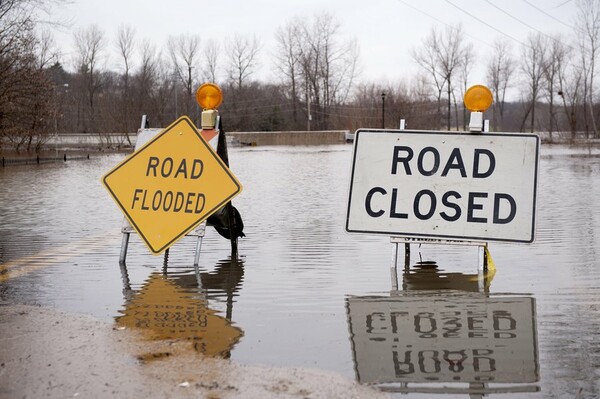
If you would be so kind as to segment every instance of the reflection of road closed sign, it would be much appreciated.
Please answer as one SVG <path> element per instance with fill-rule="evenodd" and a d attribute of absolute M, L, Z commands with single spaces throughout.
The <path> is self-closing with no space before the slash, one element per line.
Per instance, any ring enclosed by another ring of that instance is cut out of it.
<path fill-rule="evenodd" d="M 532 242 L 534 237 L 539 139 L 536 135 L 512 134 L 464 134 L 444 132 L 395 131 L 380 131 L 358 130 L 356 134 L 348 205 L 346 229 L 350 232 L 375 233 L 390 235 L 475 240 L 488 240 L 522 242 Z"/>
<path fill-rule="evenodd" d="M 398 297 L 356 297 L 347 299 L 348 318 L 357 378 L 361 383 L 410 382 L 467 382 L 532 383 L 538 381 L 537 341 L 535 323 L 535 303 L 533 298 L 523 297 L 498 297 L 405 295 Z"/>
<path fill-rule="evenodd" d="M 105 175 L 102 181 L 129 221 L 155 255 L 162 252 L 224 205 L 240 192 L 242 187 L 233 174 L 214 151 L 187 117 L 181 117 Z"/>

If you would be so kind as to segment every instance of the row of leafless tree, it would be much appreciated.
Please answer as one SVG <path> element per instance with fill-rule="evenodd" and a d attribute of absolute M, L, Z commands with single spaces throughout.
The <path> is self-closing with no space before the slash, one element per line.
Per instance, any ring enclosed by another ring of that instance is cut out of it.
<path fill-rule="evenodd" d="M 486 82 L 493 92 L 492 125 L 498 130 L 543 130 L 548 132 L 550 139 L 557 130 L 571 132 L 573 137 L 578 132 L 585 132 L 590 137 L 599 138 L 597 122 L 600 110 L 597 105 L 596 65 L 600 46 L 600 2 L 596 0 L 577 0 L 578 14 L 573 26 L 571 36 L 556 34 L 552 35 L 539 31 L 533 32 L 515 49 L 505 37 L 496 40 L 492 45 L 492 54 L 486 64 Z M 459 105 L 465 92 L 475 61 L 474 46 L 466 40 L 462 26 L 448 26 L 443 32 L 433 28 L 418 48 L 413 50 L 412 56 L 426 74 L 432 87 L 437 107 L 438 127 L 452 128 L 452 120 L 459 130 L 460 121 L 466 120 L 465 109 Z M 505 113 L 507 92 L 511 87 L 517 94 L 521 112 L 515 112 L 514 106 L 508 121 Z M 544 114 L 540 115 L 538 109 L 543 110 Z"/>
<path fill-rule="evenodd" d="M 75 48 L 70 70 L 65 70 L 66 61 L 59 56 L 50 33 L 40 33 L 39 17 L 54 0 L 2 0 L 0 4 L 0 145 L 27 150 L 38 150 L 50 135 L 61 132 L 72 132 L 100 134 L 110 132 L 135 132 L 142 114 L 148 114 L 152 126 L 165 126 L 183 113 L 198 121 L 200 111 L 194 99 L 195 89 L 204 81 L 217 82 L 223 87 L 225 100 L 221 110 L 226 130 L 284 130 L 355 129 L 359 127 L 397 127 L 400 118 L 407 119 L 410 128 L 431 129 L 463 129 L 467 118 L 462 99 L 477 62 L 485 62 L 488 84 L 496 98 L 489 112 L 496 130 L 543 130 L 551 132 L 588 132 L 590 137 L 598 137 L 597 121 L 600 108 L 597 103 L 596 61 L 600 44 L 600 0 L 576 0 L 580 14 L 574 23 L 572 37 L 535 32 L 513 47 L 507 39 L 494 41 L 489 59 L 479 61 L 460 24 L 432 30 L 411 53 L 423 72 L 400 83 L 362 83 L 357 80 L 358 47 L 355 40 L 344 38 L 334 16 L 321 13 L 307 19 L 294 19 L 282 24 L 275 36 L 277 46 L 272 59 L 279 78 L 276 82 L 263 82 L 256 78 L 262 46 L 257 37 L 236 35 L 220 42 L 195 35 L 170 36 L 163 51 L 150 41 L 139 38 L 133 28 L 123 25 L 111 39 L 95 25 L 74 33 Z M 108 52 L 118 53 L 117 70 L 107 68 Z M 507 102 L 507 93 L 511 91 L 518 95 L 517 101 Z"/>
<path fill-rule="evenodd" d="M 15 148 L 39 149 L 40 142 L 37 138 L 48 129 L 48 122 L 51 118 L 53 97 L 52 92 L 52 84 L 45 72 L 48 50 L 43 40 L 37 38 L 34 32 L 36 21 L 34 17 L 37 11 L 44 11 L 44 4 L 36 0 L 23 1 L 15 0 L 2 0 L 0 4 L 0 149 L 7 144 Z"/>

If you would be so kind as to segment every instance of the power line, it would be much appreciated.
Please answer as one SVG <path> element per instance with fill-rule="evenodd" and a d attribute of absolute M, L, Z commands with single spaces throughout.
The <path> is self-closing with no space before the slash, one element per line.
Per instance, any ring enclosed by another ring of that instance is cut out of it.
<path fill-rule="evenodd" d="M 449 0 L 445 0 L 446 2 L 472 18 L 485 25 L 499 33 L 524 46 L 530 47 L 528 45 L 515 38 L 501 30 L 498 29 L 484 21 L 467 11 L 453 3 Z"/>
<path fill-rule="evenodd" d="M 451 26 L 450 25 L 434 16 L 426 12 L 421 10 L 414 6 L 402 0 L 397 0 L 400 2 L 418 12 L 424 15 L 429 17 L 434 20 L 444 25 L 449 26 Z"/>
<path fill-rule="evenodd" d="M 572 26 L 562 21 L 533 4 L 527 0 L 523 0 L 524 2 L 533 8 L 559 23 L 565 26 L 574 30 L 576 29 Z"/>
<path fill-rule="evenodd" d="M 541 31 L 517 17 L 511 14 L 505 10 L 491 2 L 490 0 L 484 0 L 490 5 L 511 18 L 532 30 L 533 30 L 546 37 L 551 40 L 561 44 L 567 47 L 574 48 L 569 44 L 563 43 L 556 38 Z"/>
<path fill-rule="evenodd" d="M 565 1 L 562 3 L 556 6 L 555 8 L 559 8 L 571 2 L 573 0 L 569 0 Z"/>
<path fill-rule="evenodd" d="M 494 4 L 489 0 L 485 1 L 495 8 L 522 24 L 544 36 L 553 41 L 562 45 L 563 46 L 572 50 L 578 50 L 575 46 L 569 43 L 565 43 L 557 38 L 547 34 L 530 25 Z M 522 0 L 537 10 L 554 19 L 566 26 L 575 31 L 581 32 L 581 29 L 566 24 L 540 9 L 526 0 Z M 589 50 L 588 45 L 582 43 L 581 45 L 584 50 Z"/>
<path fill-rule="evenodd" d="M 422 10 L 403 0 L 397 0 L 406 6 L 434 20 L 439 23 L 451 28 L 453 26 L 444 21 L 439 19 L 436 17 Z M 466 33 L 464 34 L 474 40 L 478 41 L 488 46 L 489 47 L 493 48 L 493 46 L 478 37 Z"/>
<path fill-rule="evenodd" d="M 490 0 L 484 0 L 490 5 L 506 15 L 525 26 L 532 30 L 534 30 L 545 35 L 547 35 L 536 28 L 531 25 L 530 25 L 517 17 L 511 14 L 505 10 L 491 2 Z"/>

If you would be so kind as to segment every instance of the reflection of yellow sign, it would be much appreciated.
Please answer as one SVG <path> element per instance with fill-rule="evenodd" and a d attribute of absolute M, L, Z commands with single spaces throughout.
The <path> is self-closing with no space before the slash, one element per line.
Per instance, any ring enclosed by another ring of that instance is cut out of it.
<path fill-rule="evenodd" d="M 227 357 L 230 351 L 243 335 L 243 331 L 231 325 L 230 321 L 215 314 L 214 310 L 208 308 L 206 300 L 186 291 L 159 274 L 153 274 L 143 288 L 127 305 L 123 316 L 117 317 L 117 323 L 128 328 L 140 330 L 146 338 L 151 340 L 182 339 L 193 341 L 194 349 L 208 356 Z"/>
<path fill-rule="evenodd" d="M 129 221 L 154 254 L 158 255 L 241 192 L 241 185 L 220 158 L 206 142 L 190 120 L 185 116 L 180 118 L 104 176 L 102 181 Z"/>

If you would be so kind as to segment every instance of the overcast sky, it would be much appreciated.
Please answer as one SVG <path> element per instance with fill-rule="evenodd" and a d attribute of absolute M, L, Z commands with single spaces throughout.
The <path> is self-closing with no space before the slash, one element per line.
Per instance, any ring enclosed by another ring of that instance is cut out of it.
<path fill-rule="evenodd" d="M 489 56 L 490 45 L 497 37 L 514 44 L 514 53 L 518 56 L 520 44 L 530 32 L 551 34 L 561 32 L 570 36 L 577 11 L 576 0 L 353 0 L 198 0 L 71 0 L 70 4 L 65 5 L 55 11 L 56 17 L 71 20 L 71 26 L 55 35 L 64 54 L 63 61 L 70 70 L 72 58 L 73 31 L 95 24 L 101 28 L 109 40 L 112 53 L 107 66 L 112 69 L 118 69 L 118 59 L 114 52 L 114 39 L 119 26 L 125 24 L 135 28 L 137 39 L 148 38 L 162 48 L 168 36 L 186 33 L 199 35 L 201 40 L 226 38 L 236 33 L 244 35 L 257 35 L 262 43 L 261 67 L 255 77 L 266 80 L 275 79 L 269 60 L 273 54 L 275 45 L 274 31 L 295 16 L 308 18 L 317 13 L 330 12 L 340 24 L 343 38 L 357 38 L 360 50 L 360 79 L 365 81 L 392 82 L 412 77 L 418 69 L 410 55 L 410 49 L 418 46 L 433 26 L 444 28 L 445 24 L 462 23 L 468 40 L 476 47 L 476 69 L 471 84 L 484 83 L 483 66 Z"/>

